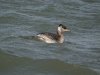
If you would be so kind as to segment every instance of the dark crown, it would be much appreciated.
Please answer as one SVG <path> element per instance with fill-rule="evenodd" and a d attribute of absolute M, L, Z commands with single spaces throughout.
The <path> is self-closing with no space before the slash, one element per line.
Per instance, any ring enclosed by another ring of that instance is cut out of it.
<path fill-rule="evenodd" d="M 64 29 L 67 29 L 66 26 L 65 26 L 61 24 L 58 26 L 60 26 Z"/>

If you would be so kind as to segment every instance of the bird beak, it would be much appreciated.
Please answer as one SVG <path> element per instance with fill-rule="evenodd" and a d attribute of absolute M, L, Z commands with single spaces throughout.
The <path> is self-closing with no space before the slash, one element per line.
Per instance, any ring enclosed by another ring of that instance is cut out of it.
<path fill-rule="evenodd" d="M 64 30 L 67 31 L 71 31 L 68 29 Z"/>

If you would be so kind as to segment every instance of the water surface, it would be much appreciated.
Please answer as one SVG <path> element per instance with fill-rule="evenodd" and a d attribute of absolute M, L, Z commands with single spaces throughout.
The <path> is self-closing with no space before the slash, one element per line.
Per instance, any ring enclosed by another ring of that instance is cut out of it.
<path fill-rule="evenodd" d="M 100 73 L 100 1 L 98 0 L 20 0 L 12 0 L 14 1 L 8 0 L 0 0 L 0 61 L 0 75 L 51 75 L 99 75 Z M 57 27 L 59 24 L 63 24 L 68 27 L 71 31 L 72 32 L 67 32 L 63 35 L 65 35 L 65 42 L 62 44 L 48 44 L 38 41 L 31 36 L 33 36 L 40 32 L 45 32 L 43 31 L 50 32 L 55 32 Z"/>

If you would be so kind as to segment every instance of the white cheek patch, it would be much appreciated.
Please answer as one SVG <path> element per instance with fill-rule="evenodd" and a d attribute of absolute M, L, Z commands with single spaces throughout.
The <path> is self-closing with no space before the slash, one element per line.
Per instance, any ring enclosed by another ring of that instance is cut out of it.
<path fill-rule="evenodd" d="M 61 32 L 61 27 L 58 27 L 58 31 Z"/>

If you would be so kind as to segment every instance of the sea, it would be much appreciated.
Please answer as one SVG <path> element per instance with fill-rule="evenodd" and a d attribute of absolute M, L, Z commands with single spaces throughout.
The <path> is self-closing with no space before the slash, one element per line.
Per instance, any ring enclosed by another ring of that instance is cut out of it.
<path fill-rule="evenodd" d="M 0 75 L 100 75 L 100 0 L 0 0 Z M 43 32 L 47 32 L 56 33 L 57 28 L 59 24 L 65 25 L 69 30 L 70 28 L 70 32 L 65 32 L 64 35 L 65 39 L 64 43 L 60 44 L 55 43 L 53 44 L 49 44 L 39 41 L 35 38 L 32 37 L 35 36 L 39 33 Z"/>

